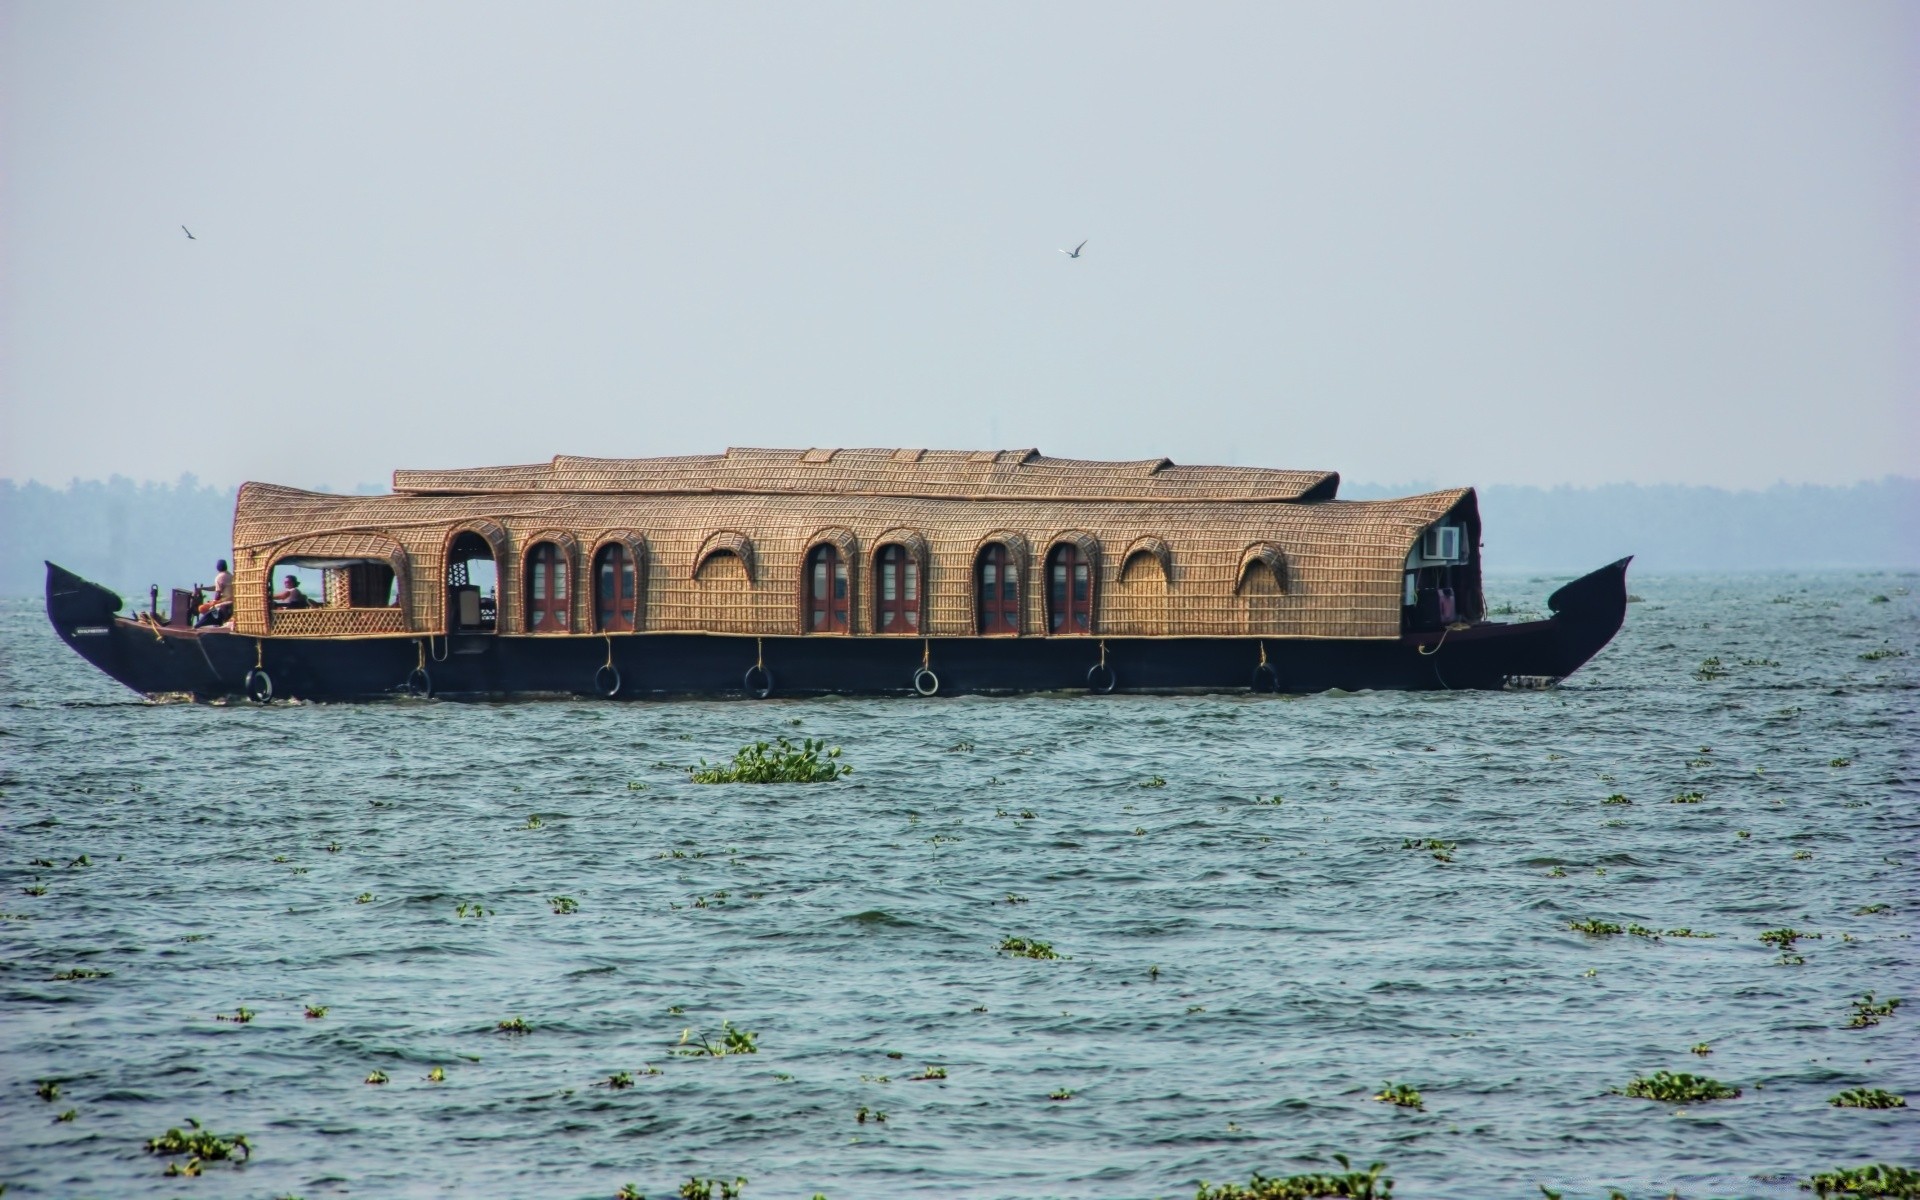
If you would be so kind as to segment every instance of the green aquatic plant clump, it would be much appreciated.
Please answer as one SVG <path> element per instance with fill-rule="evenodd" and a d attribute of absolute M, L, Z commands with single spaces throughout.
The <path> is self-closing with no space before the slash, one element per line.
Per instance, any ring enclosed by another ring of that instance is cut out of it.
<path fill-rule="evenodd" d="M 1056 960 L 1071 957 L 1058 954 L 1049 943 L 1025 938 L 1009 936 L 999 944 L 998 951 L 1014 956 L 1038 960 Z"/>
<path fill-rule="evenodd" d="M 1771 945 L 1783 951 L 1790 949 L 1798 939 L 1820 939 L 1823 935 L 1816 933 L 1808 933 L 1788 928 L 1780 928 L 1762 932 L 1758 939 L 1763 943 Z"/>
<path fill-rule="evenodd" d="M 1866 993 L 1862 999 L 1854 1004 L 1854 1010 L 1847 1028 L 1865 1028 L 1878 1025 L 1883 1019 L 1891 1016 L 1901 1003 L 1900 997 L 1893 997 L 1876 1005 L 1872 993 Z"/>
<path fill-rule="evenodd" d="M 1699 1103 L 1715 1100 L 1736 1098 L 1741 1095 L 1741 1090 L 1708 1077 L 1682 1073 L 1670 1073 L 1662 1069 L 1650 1076 L 1637 1078 L 1629 1082 L 1623 1094 L 1628 1096 L 1670 1103 Z"/>
<path fill-rule="evenodd" d="M 1337 1173 L 1312 1173 L 1283 1177 L 1266 1177 L 1256 1172 L 1245 1185 L 1230 1183 L 1211 1185 L 1204 1181 L 1199 1184 L 1195 1200 L 1318 1200 L 1322 1198 L 1341 1198 L 1345 1200 L 1392 1200 L 1393 1178 L 1383 1176 L 1385 1163 L 1372 1162 L 1365 1171 L 1354 1170 L 1347 1155 L 1336 1153 L 1333 1157 L 1342 1169 Z"/>
<path fill-rule="evenodd" d="M 1618 924 L 1594 919 L 1568 923 L 1568 929 L 1592 936 L 1613 936 L 1623 934 L 1626 930 Z"/>
<path fill-rule="evenodd" d="M 803 739 L 798 745 L 782 735 L 773 742 L 757 742 L 741 748 L 729 764 L 710 764 L 703 759 L 697 766 L 689 769 L 691 782 L 703 784 L 745 783 L 755 784 L 832 782 L 852 772 L 852 766 L 837 761 L 841 753 L 840 747 L 828 748 L 822 739 Z"/>
<path fill-rule="evenodd" d="M 164 1156 L 188 1155 L 186 1166 L 170 1164 L 167 1173 L 171 1175 L 199 1175 L 202 1162 L 236 1159 L 251 1160 L 251 1147 L 245 1134 L 216 1134 L 205 1128 L 196 1118 L 189 1118 L 186 1130 L 172 1128 L 145 1143 L 147 1153 Z"/>
<path fill-rule="evenodd" d="M 1424 1105 L 1421 1093 L 1409 1084 L 1396 1084 L 1387 1080 L 1382 1091 L 1372 1096 L 1372 1100 L 1424 1111 Z"/>
<path fill-rule="evenodd" d="M 1831 1098 L 1829 1104 L 1834 1107 L 1868 1109 L 1886 1109 L 1906 1107 L 1906 1101 L 1903 1096 L 1880 1089 L 1848 1089 Z"/>
<path fill-rule="evenodd" d="M 1452 853 L 1457 847 L 1457 843 L 1433 838 L 1405 838 L 1402 843 L 1401 849 L 1425 850 L 1431 853 L 1433 858 L 1442 862 L 1452 862 Z"/>
<path fill-rule="evenodd" d="M 1862 1200 L 1920 1200 L 1920 1170 L 1883 1163 L 1875 1163 L 1816 1174 L 1801 1183 L 1801 1190 L 1812 1191 L 1821 1197 L 1853 1197 Z"/>
<path fill-rule="evenodd" d="M 680 1186 L 678 1194 L 681 1200 L 739 1200 L 748 1181 L 745 1177 L 737 1177 L 732 1181 L 691 1177 Z"/>
<path fill-rule="evenodd" d="M 723 1057 L 733 1055 L 758 1053 L 756 1033 L 734 1027 L 729 1020 L 723 1020 L 720 1040 L 717 1045 L 702 1033 L 696 1038 L 695 1031 L 691 1028 L 683 1030 L 679 1044 L 673 1052 L 676 1056 L 689 1057 Z"/>

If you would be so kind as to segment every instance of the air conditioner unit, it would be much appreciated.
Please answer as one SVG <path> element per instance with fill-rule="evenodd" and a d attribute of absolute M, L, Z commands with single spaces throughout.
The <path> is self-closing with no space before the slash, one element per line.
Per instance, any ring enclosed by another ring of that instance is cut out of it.
<path fill-rule="evenodd" d="M 1430 528 L 1425 532 L 1422 549 L 1422 557 L 1429 562 L 1456 563 L 1464 561 L 1463 529 L 1456 525 L 1441 525 Z"/>

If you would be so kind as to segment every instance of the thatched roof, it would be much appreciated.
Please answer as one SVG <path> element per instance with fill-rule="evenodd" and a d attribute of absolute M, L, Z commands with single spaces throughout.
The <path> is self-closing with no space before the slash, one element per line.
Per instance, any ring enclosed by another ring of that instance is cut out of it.
<path fill-rule="evenodd" d="M 530 492 L 664 494 L 860 495 L 922 498 L 1201 501 L 1293 501 L 1334 499 L 1339 480 L 1338 473 L 1246 467 L 1181 466 L 1165 458 L 1118 462 L 1050 458 L 1035 450 L 957 451 L 878 449 L 729 449 L 725 454 L 611 460 L 558 455 L 550 463 L 450 470 L 396 470 L 392 481 L 395 493 L 448 496 Z"/>

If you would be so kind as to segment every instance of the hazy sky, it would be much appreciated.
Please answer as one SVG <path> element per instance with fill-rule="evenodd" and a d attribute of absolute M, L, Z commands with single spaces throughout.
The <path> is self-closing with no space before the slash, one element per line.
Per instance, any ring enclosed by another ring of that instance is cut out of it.
<path fill-rule="evenodd" d="M 1920 468 L 1920 5 L 1905 3 L 1278 4 L 110 4 L 16 1 L 0 6 L 4 309 L 0 311 L 0 477 L 261 478 L 299 484 L 383 482 L 391 469 L 776 445 L 1037 446 L 1049 454 L 1334 468 L 1353 480 L 1503 483 L 1850 481 Z"/>

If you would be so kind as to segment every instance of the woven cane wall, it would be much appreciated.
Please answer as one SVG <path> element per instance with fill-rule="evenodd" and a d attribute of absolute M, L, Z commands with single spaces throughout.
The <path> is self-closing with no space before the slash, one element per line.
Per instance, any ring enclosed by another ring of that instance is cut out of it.
<path fill-rule="evenodd" d="M 914 530 L 924 540 L 923 629 L 934 636 L 963 636 L 975 633 L 973 558 L 990 534 L 1008 538 L 1021 558 L 1024 630 L 1044 629 L 1044 588 L 1037 587 L 1047 548 L 1077 533 L 1097 543 L 1096 633 L 1163 625 L 1165 635 L 1384 638 L 1399 636 L 1402 562 L 1418 531 L 1473 498 L 1464 488 L 1390 501 L 1311 504 L 1071 501 L 953 501 L 864 496 L 523 494 L 464 496 L 334 497 L 249 483 L 241 492 L 234 533 L 241 558 L 296 536 L 333 531 L 343 535 L 386 531 L 407 552 L 412 574 L 401 589 L 413 630 L 445 629 L 444 552 L 454 530 L 487 521 L 504 530 L 506 549 L 499 567 L 502 633 L 524 629 L 521 561 L 532 538 L 557 530 L 575 530 L 581 545 L 597 545 L 609 530 L 632 530 L 647 546 L 641 630 L 782 634 L 799 633 L 802 566 L 816 534 L 835 529 L 834 541 L 851 541 L 852 632 L 870 633 L 873 625 L 870 559 L 880 535 Z M 1168 564 L 1164 618 L 1148 588 L 1130 572 L 1123 585 L 1121 553 L 1144 539 L 1164 547 Z M 1286 583 L 1241 582 L 1250 548 L 1267 542 L 1284 556 Z M 265 617 L 266 576 L 259 568 L 236 578 L 241 607 Z M 737 535 L 753 572 L 730 547 L 694 574 L 701 548 L 715 546 L 716 533 Z M 590 562 L 574 556 L 572 595 L 588 593 Z M 577 630 L 590 633 L 589 614 L 580 600 Z"/>

